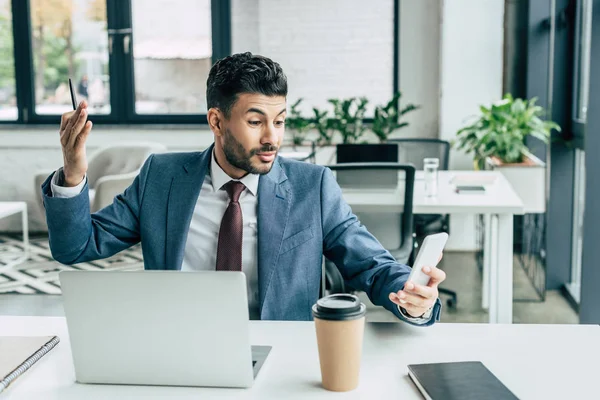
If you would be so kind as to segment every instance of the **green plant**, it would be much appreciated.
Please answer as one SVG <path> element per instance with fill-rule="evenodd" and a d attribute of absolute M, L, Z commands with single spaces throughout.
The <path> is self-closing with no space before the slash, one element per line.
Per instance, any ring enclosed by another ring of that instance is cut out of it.
<path fill-rule="evenodd" d="M 333 105 L 333 118 L 330 122 L 330 128 L 340 133 L 344 144 L 357 142 L 366 130 L 363 120 L 366 112 L 366 107 L 368 103 L 368 99 L 364 97 L 358 98 L 353 97 L 346 99 L 329 99 L 328 102 Z"/>
<path fill-rule="evenodd" d="M 292 133 L 292 142 L 294 146 L 302 145 L 302 144 L 306 138 L 307 133 L 312 129 L 314 125 L 311 120 L 303 117 L 298 109 L 299 106 L 304 99 L 300 98 L 291 106 L 290 111 L 287 117 L 285 122 L 287 130 Z"/>
<path fill-rule="evenodd" d="M 317 131 L 319 135 L 318 139 L 316 140 L 317 144 L 322 145 L 332 145 L 333 137 L 335 133 L 334 127 L 334 121 L 328 117 L 328 110 L 320 110 L 313 106 L 314 120 L 314 126 Z"/>
<path fill-rule="evenodd" d="M 404 127 L 408 125 L 408 122 L 400 122 L 401 117 L 407 113 L 416 110 L 420 108 L 420 106 L 409 104 L 401 110 L 400 105 L 401 92 L 397 92 L 389 102 L 385 105 L 377 106 L 374 111 L 374 119 L 371 129 L 381 142 L 385 142 L 391 134 L 396 130 Z"/>
<path fill-rule="evenodd" d="M 454 144 L 457 148 L 474 154 L 474 159 L 479 168 L 483 169 L 486 157 L 495 156 L 505 163 L 520 163 L 523 159 L 523 155 L 529 151 L 525 143 L 526 136 L 533 136 L 547 144 L 552 128 L 560 132 L 560 126 L 551 121 L 546 121 L 541 118 L 545 115 L 545 110 L 541 107 L 536 105 L 536 97 L 529 100 L 515 99 L 508 93 L 502 100 L 488 108 L 480 106 L 481 114 L 469 125 L 464 127 L 457 132 L 457 138 Z"/>

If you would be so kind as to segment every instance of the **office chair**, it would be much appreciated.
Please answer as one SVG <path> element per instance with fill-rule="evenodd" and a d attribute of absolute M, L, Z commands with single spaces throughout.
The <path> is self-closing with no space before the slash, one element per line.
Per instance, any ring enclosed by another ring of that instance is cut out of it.
<path fill-rule="evenodd" d="M 87 176 L 90 201 L 90 212 L 95 212 L 112 203 L 115 196 L 121 193 L 132 184 L 147 158 L 153 153 L 162 153 L 167 151 L 166 147 L 160 143 L 148 142 L 132 142 L 105 146 L 95 151 L 89 156 Z M 40 187 L 52 171 L 38 171 L 34 177 L 34 181 L 37 205 L 45 220 L 45 212 Z"/>
<path fill-rule="evenodd" d="M 342 188 L 350 186 L 364 190 L 371 188 L 391 185 L 390 181 L 384 172 L 392 172 L 394 177 L 393 188 L 397 188 L 399 184 L 404 184 L 404 204 L 402 213 L 355 213 L 361 222 L 382 244 L 398 262 L 408 264 L 414 247 L 413 216 L 412 208 L 415 172 L 415 168 L 411 165 L 395 163 L 347 163 L 327 166 L 336 173 L 336 178 Z M 345 282 L 337 268 L 333 263 L 327 260 L 325 264 L 325 282 L 326 290 L 330 293 L 345 293 L 353 291 Z M 404 171 L 404 180 L 398 180 L 398 171 Z M 377 176 L 384 176 L 378 183 Z M 348 179 L 354 177 L 353 181 Z"/>
<path fill-rule="evenodd" d="M 423 160 L 426 158 L 439 158 L 439 170 L 448 170 L 449 164 L 449 158 L 450 142 L 438 139 L 416 138 L 407 138 L 405 139 L 389 139 L 388 142 L 398 144 L 398 161 L 402 163 L 409 163 L 414 165 L 417 170 L 423 170 Z M 414 221 L 417 243 L 421 243 L 425 236 L 436 233 L 443 232 L 449 233 L 449 215 L 425 214 L 415 215 Z M 439 292 L 450 296 L 446 303 L 450 307 L 454 307 L 457 302 L 457 292 L 443 288 L 439 288 Z"/>

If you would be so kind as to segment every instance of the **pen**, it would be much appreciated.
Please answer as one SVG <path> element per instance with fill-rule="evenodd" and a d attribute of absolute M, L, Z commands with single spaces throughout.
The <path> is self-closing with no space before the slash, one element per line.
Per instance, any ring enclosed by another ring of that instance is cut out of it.
<path fill-rule="evenodd" d="M 76 110 L 77 108 L 77 104 L 75 96 L 75 92 L 74 92 L 71 79 L 69 77 L 69 86 L 71 97 L 72 102 L 73 110 Z"/>

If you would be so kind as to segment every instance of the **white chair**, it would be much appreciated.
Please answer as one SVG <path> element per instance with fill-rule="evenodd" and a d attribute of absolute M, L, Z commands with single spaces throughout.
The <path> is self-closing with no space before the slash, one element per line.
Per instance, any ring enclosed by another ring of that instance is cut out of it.
<path fill-rule="evenodd" d="M 131 185 L 147 158 L 153 153 L 162 153 L 168 150 L 163 144 L 148 142 L 133 142 L 102 147 L 89 156 L 87 176 L 89 189 L 90 203 L 90 211 L 95 212 L 112 203 L 115 196 L 123 192 L 127 187 Z M 36 198 L 40 211 L 45 215 L 40 186 L 53 171 L 43 171 L 34 175 Z"/>

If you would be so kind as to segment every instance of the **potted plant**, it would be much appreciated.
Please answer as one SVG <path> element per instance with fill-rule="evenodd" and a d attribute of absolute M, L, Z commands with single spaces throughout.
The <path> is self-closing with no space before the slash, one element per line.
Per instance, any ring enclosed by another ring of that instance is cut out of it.
<path fill-rule="evenodd" d="M 556 123 L 542 119 L 545 114 L 545 110 L 536 104 L 536 98 L 528 99 L 515 99 L 508 93 L 501 101 L 488 107 L 480 106 L 481 114 L 471 123 L 458 131 L 456 140 L 454 144 L 457 148 L 473 154 L 475 169 L 482 169 L 489 168 L 499 170 L 505 175 L 525 204 L 526 212 L 545 212 L 545 164 L 531 153 L 525 143 L 528 136 L 536 137 L 544 143 L 548 143 L 552 129 L 560 131 L 560 127 Z"/>
<path fill-rule="evenodd" d="M 358 99 L 354 97 L 346 99 L 328 99 L 328 102 L 333 106 L 332 115 L 330 116 L 328 110 L 320 110 L 317 108 L 313 108 L 315 123 L 315 127 L 319 135 L 318 143 L 320 147 L 330 146 L 337 137 L 341 138 L 342 144 L 335 145 L 335 151 L 328 159 L 331 163 L 333 156 L 337 155 L 339 163 L 339 153 L 346 154 L 345 151 L 351 152 L 354 147 L 366 130 L 364 118 L 368 101 L 365 97 Z"/>
<path fill-rule="evenodd" d="M 488 108 L 480 106 L 481 114 L 471 124 L 460 129 L 457 133 L 456 147 L 469 153 L 473 153 L 476 166 L 480 169 L 484 169 L 487 158 L 491 158 L 492 162 L 498 165 L 511 164 L 531 164 L 533 160 L 529 159 L 531 154 L 525 143 L 527 136 L 533 136 L 548 144 L 551 129 L 560 131 L 560 127 L 555 122 L 542 120 L 545 113 L 544 109 L 536 104 L 537 98 L 529 100 L 515 99 L 508 93 L 502 100 Z"/>
<path fill-rule="evenodd" d="M 314 120 L 314 126 L 317 131 L 318 135 L 318 139 L 316 141 L 319 146 L 328 146 L 332 145 L 334 135 L 335 135 L 334 125 L 334 121 L 328 117 L 328 110 L 321 110 L 313 106 Z"/>
<path fill-rule="evenodd" d="M 389 102 L 385 105 L 377 106 L 374 111 L 374 117 L 372 126 L 372 130 L 379 140 L 382 143 L 386 142 L 389 136 L 395 131 L 401 128 L 408 126 L 408 122 L 400 122 L 400 119 L 406 114 L 421 107 L 410 103 L 402 109 L 400 109 L 400 104 L 401 92 L 397 92 Z"/>
<path fill-rule="evenodd" d="M 418 109 L 420 107 L 410 104 L 401 109 L 400 104 L 401 93 L 397 92 L 387 104 L 375 106 L 371 130 L 379 140 L 379 144 L 368 144 L 359 141 L 366 130 L 365 126 L 357 121 L 357 115 L 363 122 L 367 101 L 362 97 L 357 105 L 355 115 L 349 114 L 352 104 L 351 99 L 340 102 L 332 102 L 335 108 L 334 114 L 340 122 L 337 127 L 341 133 L 343 140 L 342 144 L 337 146 L 337 162 L 398 162 L 398 148 L 396 144 L 386 143 L 387 139 L 394 131 L 408 125 L 408 122 L 400 122 L 401 117 L 411 111 Z"/>
<path fill-rule="evenodd" d="M 291 107 L 285 123 L 287 129 L 292 135 L 292 145 L 295 151 L 297 150 L 297 146 L 302 146 L 305 142 L 307 134 L 314 126 L 313 122 L 310 119 L 303 117 L 298 109 L 304 98 L 299 98 Z"/>

